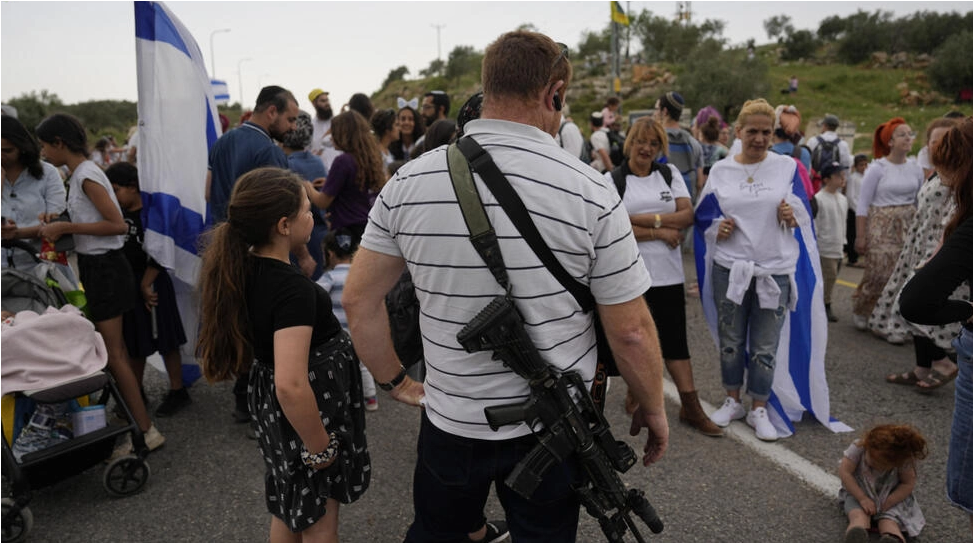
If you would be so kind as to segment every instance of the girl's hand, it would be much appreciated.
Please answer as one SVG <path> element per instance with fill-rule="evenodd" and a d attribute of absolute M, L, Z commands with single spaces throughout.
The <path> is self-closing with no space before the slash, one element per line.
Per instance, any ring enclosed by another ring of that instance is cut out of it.
<path fill-rule="evenodd" d="M 857 253 L 863 255 L 867 253 L 867 246 L 865 234 L 861 236 L 857 236 L 856 240 L 854 245 Z"/>
<path fill-rule="evenodd" d="M 867 498 L 866 500 L 860 501 L 860 505 L 865 513 L 870 516 L 877 514 L 877 509 L 875 501 Z"/>
<path fill-rule="evenodd" d="M 18 228 L 16 224 L 13 220 L 4 218 L 2 227 L 2 240 L 10 240 L 14 239 L 18 237 Z"/>
<path fill-rule="evenodd" d="M 62 235 L 66 234 L 69 223 L 65 222 L 55 222 L 42 225 L 39 231 L 39 236 L 45 238 L 51 242 L 56 242 Z"/>
<path fill-rule="evenodd" d="M 152 283 L 147 285 L 141 285 L 141 293 L 143 297 L 146 307 L 149 311 L 153 307 L 158 305 L 158 294 L 154 291 Z"/>
<path fill-rule="evenodd" d="M 42 213 L 38 215 L 38 220 L 42 223 L 47 223 L 54 222 L 61 215 L 57 213 Z"/>

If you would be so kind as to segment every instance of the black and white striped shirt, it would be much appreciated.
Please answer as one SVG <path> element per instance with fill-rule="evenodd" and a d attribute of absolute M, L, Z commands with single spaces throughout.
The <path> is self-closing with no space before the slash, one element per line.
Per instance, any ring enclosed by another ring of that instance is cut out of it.
<path fill-rule="evenodd" d="M 455 336 L 494 296 L 504 293 L 472 245 L 448 173 L 445 147 L 440 147 L 403 166 L 385 186 L 372 209 L 361 246 L 380 253 L 403 257 L 412 275 L 422 310 L 421 327 L 427 364 L 426 409 L 432 423 L 446 432 L 470 438 L 500 440 L 528 434 L 527 425 L 510 426 L 493 433 L 487 425 L 483 408 L 525 400 L 530 392 L 526 381 L 484 353 L 466 354 Z M 652 284 L 635 243 L 628 216 L 612 183 L 556 145 L 550 134 L 524 124 L 495 120 L 471 121 L 464 130 L 487 151 L 524 202 L 541 235 L 565 269 L 578 280 L 589 285 L 598 304 L 616 304 L 639 298 Z M 563 370 L 577 370 L 590 385 L 595 368 L 595 339 L 591 314 L 583 314 L 575 300 L 546 269 L 519 234 L 477 174 L 474 178 L 490 221 L 496 231 L 512 285 L 512 294 L 535 344 L 547 362 Z"/>

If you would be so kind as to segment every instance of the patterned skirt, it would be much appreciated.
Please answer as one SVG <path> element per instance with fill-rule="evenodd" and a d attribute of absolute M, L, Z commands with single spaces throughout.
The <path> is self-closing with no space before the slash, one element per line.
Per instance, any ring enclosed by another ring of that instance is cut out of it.
<path fill-rule="evenodd" d="M 327 430 L 337 433 L 340 444 L 338 459 L 328 468 L 316 471 L 304 465 L 300 458 L 302 442 L 284 414 L 276 396 L 273 367 L 256 360 L 250 372 L 248 394 L 251 417 L 255 424 L 258 443 L 266 465 L 265 483 L 266 503 L 269 512 L 283 521 L 292 532 L 304 531 L 325 515 L 327 497 L 346 504 L 356 501 L 368 488 L 371 470 L 366 441 L 364 406 L 359 362 L 347 333 L 343 332 L 324 344 L 312 347 L 308 365 L 309 381 L 317 402 L 320 417 Z"/>
<path fill-rule="evenodd" d="M 865 268 L 861 282 L 853 294 L 853 313 L 866 318 L 870 316 L 890 277 L 897 259 L 903 247 L 905 238 L 916 211 L 914 205 L 901 205 L 903 206 L 870 207 L 868 214 L 867 231 L 867 252 L 865 256 Z"/>

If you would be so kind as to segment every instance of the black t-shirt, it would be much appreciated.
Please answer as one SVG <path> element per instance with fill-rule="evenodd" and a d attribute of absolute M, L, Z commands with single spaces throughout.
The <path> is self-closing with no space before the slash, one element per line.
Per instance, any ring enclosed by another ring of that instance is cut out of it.
<path fill-rule="evenodd" d="M 123 252 L 126 258 L 130 263 L 137 286 L 140 285 L 145 272 L 148 266 L 158 267 L 154 260 L 148 257 L 143 248 L 144 236 L 144 228 L 142 223 L 141 209 L 133 211 L 123 210 L 123 217 L 128 227 L 123 248 Z"/>
<path fill-rule="evenodd" d="M 965 327 L 971 329 L 971 324 L 967 321 L 972 315 L 971 304 L 965 301 L 949 299 L 954 290 L 964 282 L 971 284 L 973 275 L 972 268 L 972 219 L 968 218 L 962 222 L 945 242 L 940 250 L 925 264 L 921 267 L 903 289 L 900 298 L 900 311 L 904 318 L 915 323 L 929 325 L 940 325 L 958 322 L 963 322 Z"/>
<path fill-rule="evenodd" d="M 273 335 L 278 330 L 296 326 L 313 326 L 311 346 L 321 345 L 341 331 L 341 327 L 333 312 L 329 294 L 292 265 L 273 259 L 255 257 L 250 260 L 252 266 L 247 282 L 247 307 L 253 335 L 252 339 L 254 354 L 263 364 L 273 365 Z"/>

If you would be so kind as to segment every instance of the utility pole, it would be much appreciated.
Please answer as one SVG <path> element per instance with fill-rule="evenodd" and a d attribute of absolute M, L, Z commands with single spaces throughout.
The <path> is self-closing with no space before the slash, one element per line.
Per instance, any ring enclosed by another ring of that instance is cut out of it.
<path fill-rule="evenodd" d="M 245 62 L 253 60 L 253 59 L 248 57 L 238 60 L 238 74 L 239 86 L 240 94 L 238 99 L 240 103 L 241 107 L 241 112 L 246 111 L 246 106 L 243 99 L 243 87 L 242 64 Z"/>
<path fill-rule="evenodd" d="M 440 25 L 433 24 L 432 27 L 436 29 L 437 33 L 437 59 L 442 63 L 441 50 L 441 39 L 440 41 L 441 33 L 441 29 L 445 27 L 445 24 L 438 24 Z"/>

